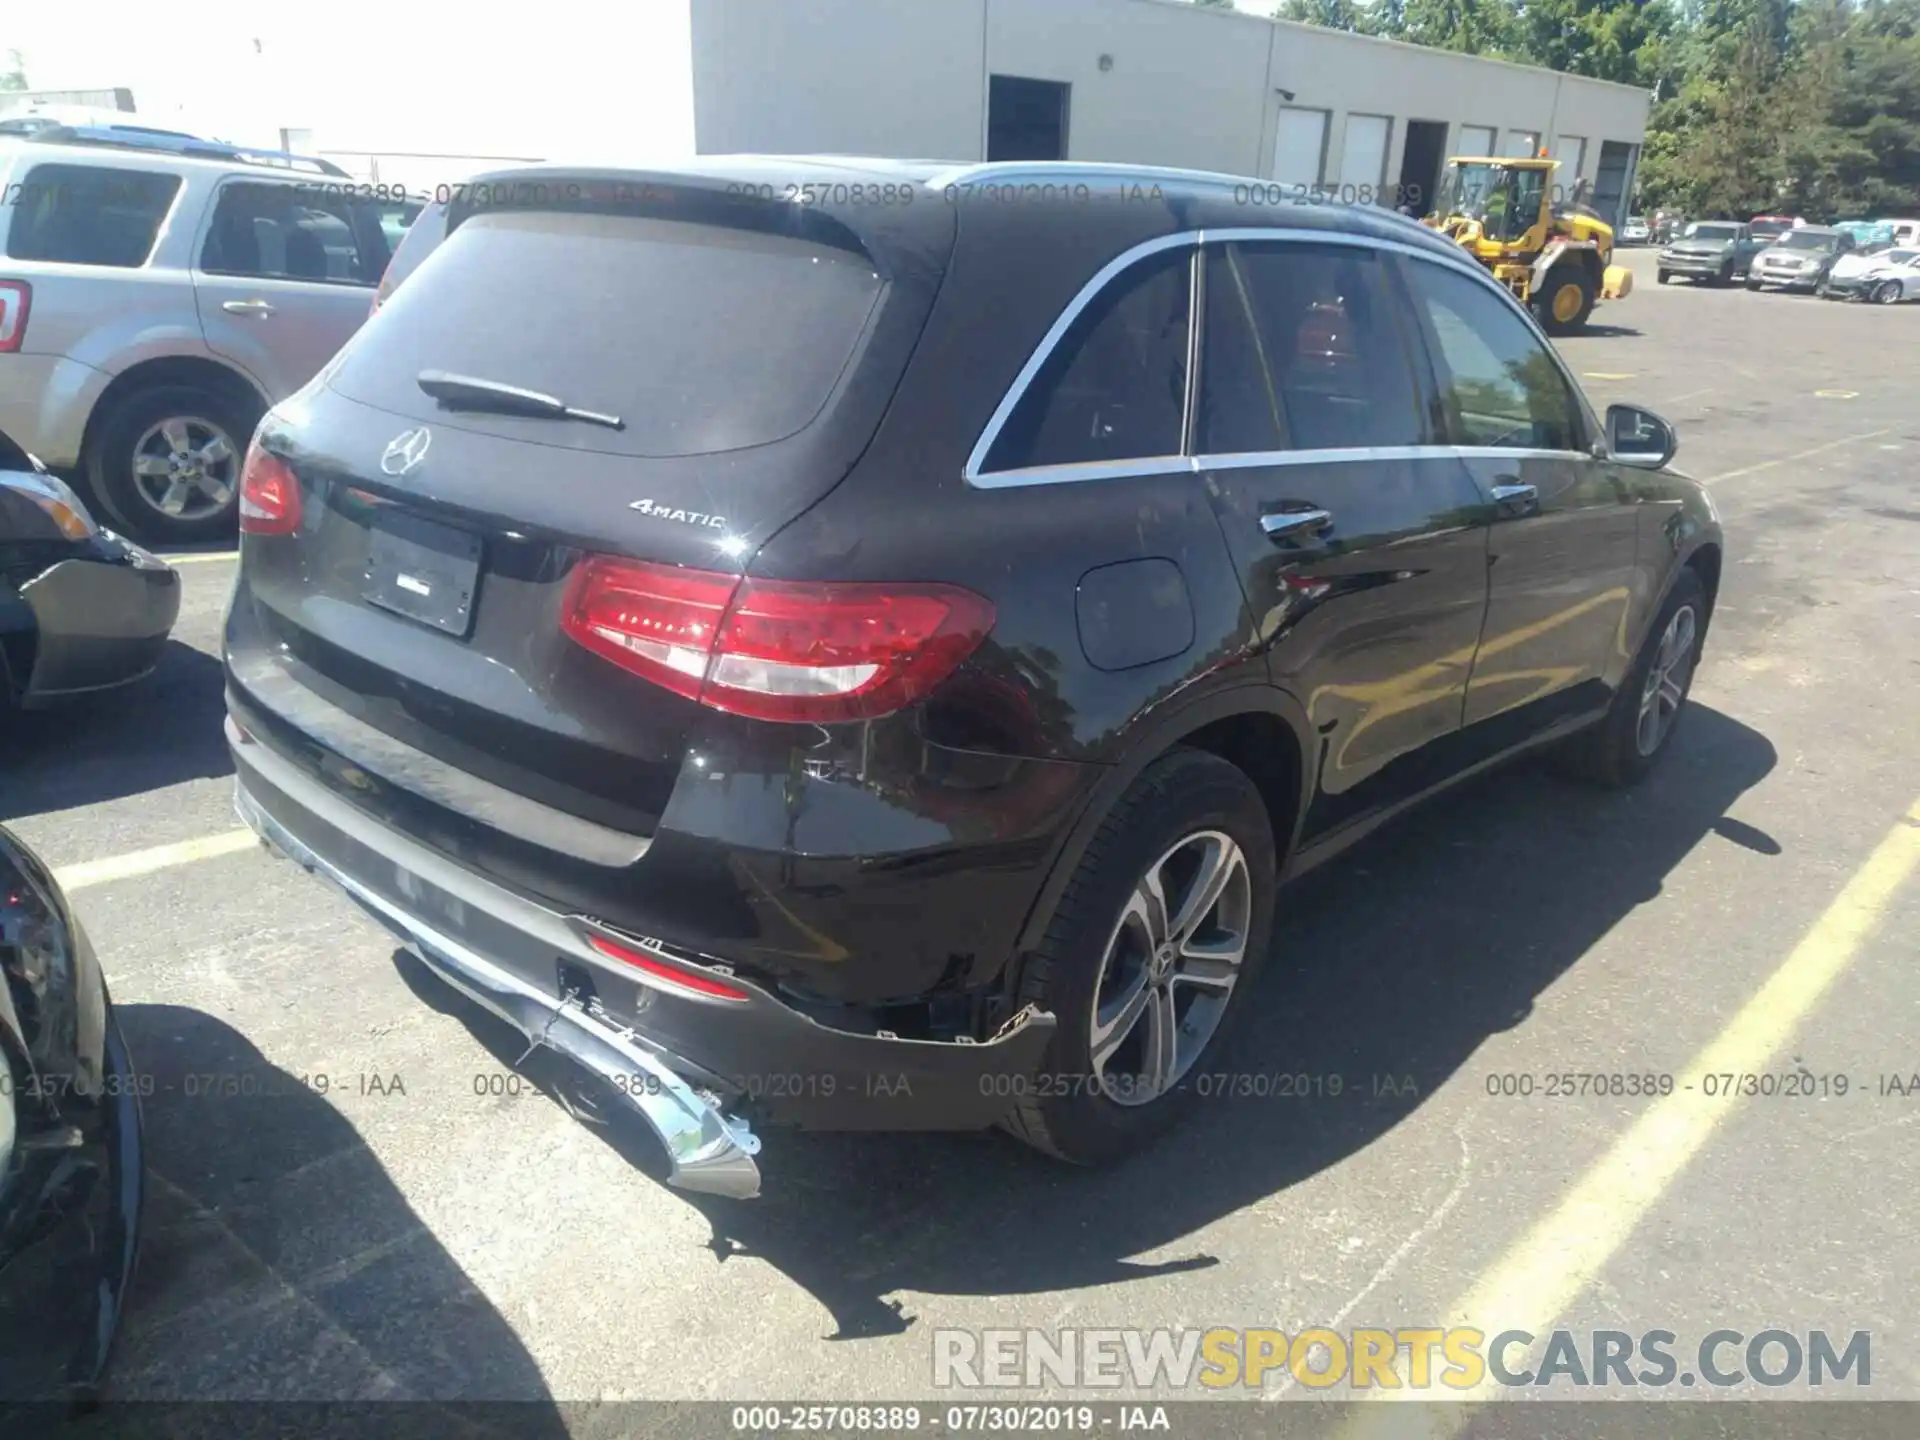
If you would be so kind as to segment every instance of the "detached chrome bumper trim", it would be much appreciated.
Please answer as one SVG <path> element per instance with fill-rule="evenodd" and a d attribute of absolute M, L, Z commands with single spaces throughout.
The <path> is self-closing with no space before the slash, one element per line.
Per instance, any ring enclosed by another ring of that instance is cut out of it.
<path fill-rule="evenodd" d="M 237 781 L 234 806 L 241 819 L 269 845 L 308 870 L 333 882 L 403 937 L 420 959 L 451 985 L 540 1044 L 546 1044 L 608 1081 L 659 1137 L 672 1164 L 667 1182 L 685 1190 L 742 1199 L 758 1196 L 761 1176 L 753 1159 L 761 1144 L 744 1120 L 732 1117 L 666 1066 L 572 1002 L 552 999 L 391 903 L 320 857 L 267 814 Z"/>

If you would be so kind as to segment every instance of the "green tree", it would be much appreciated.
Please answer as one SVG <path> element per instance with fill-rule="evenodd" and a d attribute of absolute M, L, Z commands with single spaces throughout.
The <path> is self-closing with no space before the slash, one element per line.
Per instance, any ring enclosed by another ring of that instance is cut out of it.
<path fill-rule="evenodd" d="M 1422 45 L 1476 55 L 1501 56 L 1511 50 L 1516 14 L 1506 0 L 1405 0 L 1405 34 L 1399 37 Z"/>
<path fill-rule="evenodd" d="M 0 92 L 24 91 L 29 88 L 22 54 L 17 50 L 11 50 L 7 52 L 7 64 L 0 68 Z"/>
<path fill-rule="evenodd" d="M 1359 32 L 1363 26 L 1363 12 L 1354 0 L 1286 0 L 1280 9 L 1273 12 L 1273 18 L 1312 24 L 1347 32 Z"/>

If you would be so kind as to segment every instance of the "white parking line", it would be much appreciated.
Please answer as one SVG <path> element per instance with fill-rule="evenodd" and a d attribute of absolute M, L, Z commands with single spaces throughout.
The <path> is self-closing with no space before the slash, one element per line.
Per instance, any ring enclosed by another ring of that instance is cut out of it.
<path fill-rule="evenodd" d="M 1862 442 L 1891 433 L 1888 427 L 1847 437 L 1786 456 L 1761 462 L 1703 479 L 1700 484 L 1711 485 L 1725 480 L 1749 475 L 1785 464 L 1794 463 L 1848 445 Z"/>
<path fill-rule="evenodd" d="M 192 840 L 154 847 L 94 861 L 81 862 L 54 870 L 54 878 L 63 890 L 68 892 L 242 851 L 258 843 L 255 834 L 248 828 L 239 828 Z"/>

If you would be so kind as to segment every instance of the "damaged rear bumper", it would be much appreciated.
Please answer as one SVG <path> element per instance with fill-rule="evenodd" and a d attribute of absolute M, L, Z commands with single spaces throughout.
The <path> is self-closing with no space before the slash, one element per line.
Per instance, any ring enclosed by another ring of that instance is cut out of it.
<path fill-rule="evenodd" d="M 724 968 L 705 972 L 746 998 L 726 1001 L 669 992 L 597 952 L 588 937 L 609 934 L 589 919 L 558 913 L 470 871 L 369 816 L 229 719 L 226 732 L 236 763 L 238 814 L 271 846 L 342 888 L 403 939 L 432 970 L 479 1005 L 597 1075 L 637 1112 L 662 1142 L 671 1166 L 668 1182 L 685 1189 L 746 1199 L 758 1193 L 760 1141 L 745 1114 L 818 1129 L 956 1130 L 985 1129 L 1006 1115 L 1021 1078 L 1036 1071 L 1055 1019 L 1029 1007 L 984 1041 L 926 1040 L 832 1029 Z M 701 968 L 662 949 L 659 956 L 684 970 Z M 644 950 L 652 943 L 622 935 L 622 944 Z"/>

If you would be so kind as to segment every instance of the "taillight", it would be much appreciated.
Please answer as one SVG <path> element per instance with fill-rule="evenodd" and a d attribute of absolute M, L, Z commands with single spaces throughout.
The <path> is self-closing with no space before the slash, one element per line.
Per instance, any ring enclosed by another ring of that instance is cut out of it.
<path fill-rule="evenodd" d="M 25 281 L 0 280 L 0 353 L 17 353 L 22 347 L 31 305 L 31 286 Z"/>
<path fill-rule="evenodd" d="M 293 533 L 300 523 L 302 510 L 298 480 L 287 463 L 255 444 L 248 451 L 242 472 L 239 502 L 239 528 L 242 533 L 257 535 L 284 535 Z"/>
<path fill-rule="evenodd" d="M 671 963 L 652 953 L 620 944 L 596 935 L 588 935 L 588 940 L 593 949 L 602 955 L 629 965 L 663 987 L 678 989 L 686 993 L 708 998 L 745 1002 L 750 998 L 748 992 L 693 970 Z"/>
<path fill-rule="evenodd" d="M 978 646 L 994 623 L 990 602 L 958 587 L 929 584 L 817 583 L 763 580 L 592 556 L 576 568 L 565 604 L 562 628 L 579 644 L 657 684 L 715 709 L 767 720 L 821 723 L 871 718 L 903 708 L 926 696 Z"/>

